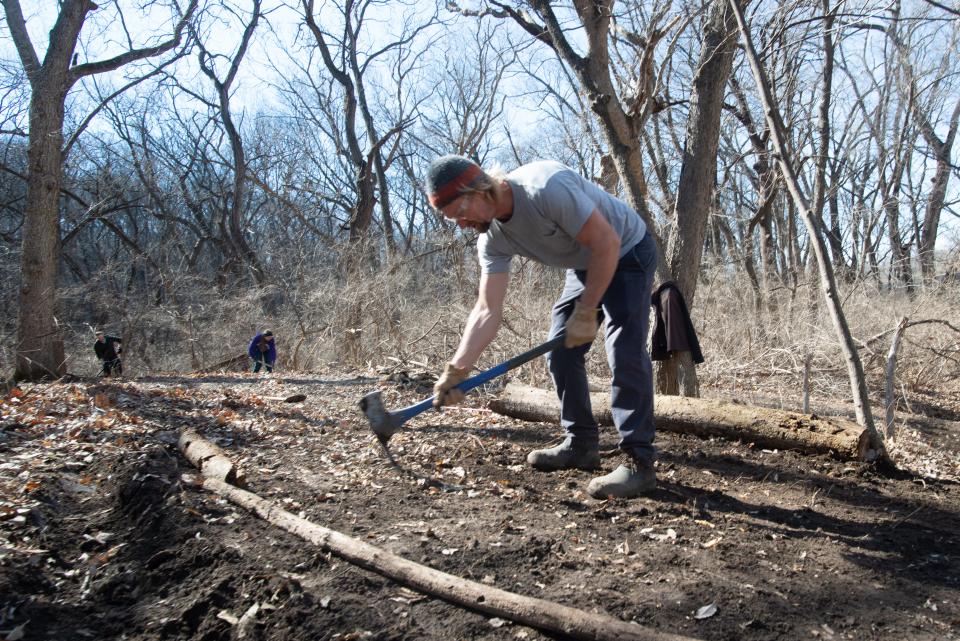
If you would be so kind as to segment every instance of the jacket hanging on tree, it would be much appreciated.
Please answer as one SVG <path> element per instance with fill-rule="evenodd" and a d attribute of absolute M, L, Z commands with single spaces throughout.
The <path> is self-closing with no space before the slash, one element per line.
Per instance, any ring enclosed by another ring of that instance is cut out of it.
<path fill-rule="evenodd" d="M 671 281 L 666 281 L 652 295 L 652 305 L 657 309 L 652 340 L 651 359 L 657 361 L 668 360 L 674 352 L 690 351 L 694 362 L 698 364 L 705 361 L 683 296 L 676 284 Z"/>

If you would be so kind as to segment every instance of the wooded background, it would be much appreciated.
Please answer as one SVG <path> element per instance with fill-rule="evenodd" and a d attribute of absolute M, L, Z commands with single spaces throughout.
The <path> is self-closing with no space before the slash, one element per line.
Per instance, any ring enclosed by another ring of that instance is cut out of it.
<path fill-rule="evenodd" d="M 422 189 L 426 166 L 438 154 L 459 153 L 508 169 L 535 159 L 559 159 L 629 201 L 653 228 L 663 253 L 657 280 L 675 279 L 685 293 L 708 356 L 699 378 L 733 389 L 741 379 L 780 378 L 792 386 L 810 373 L 829 392 L 843 376 L 844 350 L 836 322 L 850 326 L 852 350 L 866 360 L 867 375 L 878 375 L 891 333 L 902 317 L 931 321 L 910 331 L 902 366 L 911 389 L 957 377 L 960 247 L 955 139 L 960 115 L 958 44 L 960 13 L 955 2 L 586 2 L 465 2 L 198 0 L 25 2 L 3 1 L 0 71 L 0 248 L 3 339 L 0 364 L 24 378 L 92 372 L 93 326 L 125 338 L 129 369 L 199 369 L 240 353 L 255 330 L 269 326 L 277 335 L 282 367 L 311 369 L 332 361 L 357 365 L 403 363 L 436 369 L 453 350 L 476 289 L 475 241 L 430 210 Z M 491 362 L 541 341 L 560 281 L 558 272 L 519 260 L 502 335 L 486 357 Z M 684 380 L 682 362 L 679 388 L 695 393 L 697 380 Z M 825 249 L 818 272 L 817 239 Z"/>

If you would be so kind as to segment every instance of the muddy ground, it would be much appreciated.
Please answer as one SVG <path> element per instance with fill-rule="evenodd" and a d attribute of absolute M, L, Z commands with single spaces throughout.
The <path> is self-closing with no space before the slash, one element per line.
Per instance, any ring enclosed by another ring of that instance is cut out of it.
<path fill-rule="evenodd" d="M 659 435 L 658 491 L 633 501 L 595 501 L 583 493 L 591 472 L 538 473 L 523 465 L 528 450 L 557 441 L 556 426 L 518 422 L 486 411 L 482 394 L 473 396 L 468 407 L 419 416 L 390 443 L 409 476 L 387 465 L 355 403 L 363 393 L 380 385 L 389 408 L 422 399 L 424 391 L 340 371 L 320 375 L 148 377 L 118 382 L 77 381 L 27 387 L 3 399 L 0 449 L 0 639 L 354 640 L 544 639 L 557 637 L 427 597 L 325 553 L 198 487 L 196 471 L 178 452 L 175 439 L 183 426 L 196 428 L 241 462 L 251 491 L 311 520 L 423 564 L 489 585 L 638 623 L 652 629 L 708 640 L 884 639 L 939 640 L 960 638 L 960 394 L 915 403 L 907 421 L 904 471 L 888 475 L 865 464 L 669 434 Z M 461 488 L 448 492 L 414 475 L 427 476 Z M 308 397 L 296 405 L 280 400 L 296 392 Z M 614 446 L 614 432 L 607 428 L 605 446 Z"/>

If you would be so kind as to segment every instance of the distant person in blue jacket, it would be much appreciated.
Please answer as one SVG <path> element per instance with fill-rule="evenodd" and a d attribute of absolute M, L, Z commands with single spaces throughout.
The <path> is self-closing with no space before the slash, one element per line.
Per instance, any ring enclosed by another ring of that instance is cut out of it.
<path fill-rule="evenodd" d="M 268 373 L 272 372 L 276 356 L 276 348 L 272 331 L 268 330 L 257 334 L 251 341 L 247 352 L 253 361 L 253 372 L 258 373 L 263 365 Z"/>

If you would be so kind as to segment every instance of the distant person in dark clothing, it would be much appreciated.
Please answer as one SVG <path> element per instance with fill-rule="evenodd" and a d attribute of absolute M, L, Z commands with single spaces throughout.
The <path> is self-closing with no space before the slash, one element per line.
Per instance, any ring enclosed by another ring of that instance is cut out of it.
<path fill-rule="evenodd" d="M 272 331 L 267 330 L 257 334 L 252 340 L 248 349 L 248 354 L 253 361 L 253 372 L 257 374 L 264 365 L 268 373 L 272 372 L 276 356 L 276 348 Z"/>
<path fill-rule="evenodd" d="M 107 377 L 114 375 L 118 376 L 122 375 L 122 364 L 120 359 L 120 355 L 122 351 L 121 339 L 118 337 L 107 335 L 101 329 L 95 332 L 96 340 L 94 346 L 94 350 L 97 357 L 102 363 L 102 367 L 99 375 Z"/>

